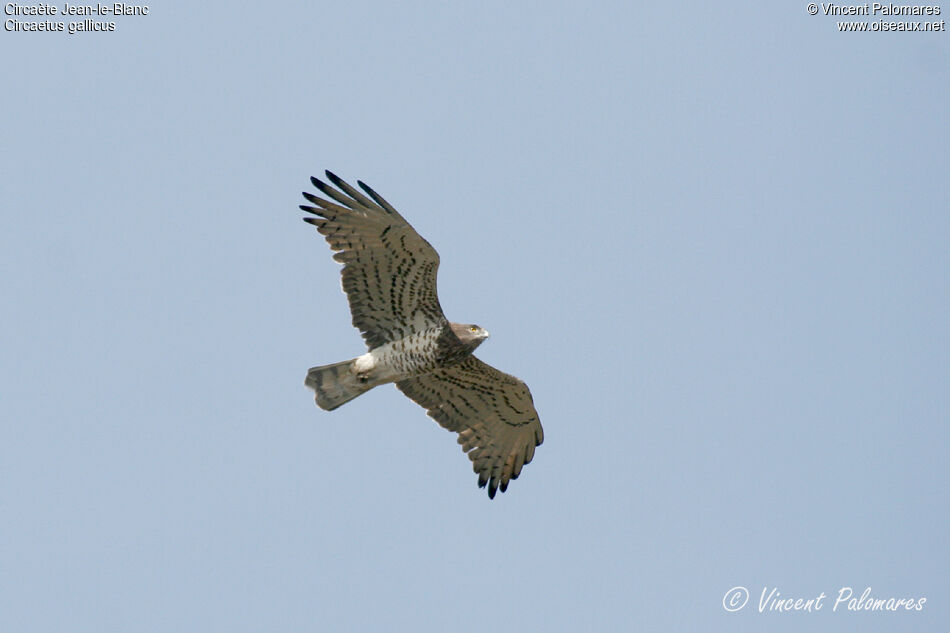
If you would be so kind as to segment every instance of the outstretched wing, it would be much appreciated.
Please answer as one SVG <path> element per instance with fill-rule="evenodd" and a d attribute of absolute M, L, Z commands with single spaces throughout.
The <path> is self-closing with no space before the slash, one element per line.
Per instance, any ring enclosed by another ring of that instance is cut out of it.
<path fill-rule="evenodd" d="M 327 170 L 326 176 L 340 191 L 315 178 L 311 178 L 312 184 L 333 201 L 304 192 L 303 196 L 314 206 L 300 205 L 300 209 L 320 217 L 303 219 L 317 228 L 335 252 L 334 259 L 342 263 L 342 287 L 349 301 L 353 325 L 359 329 L 370 349 L 432 327 L 442 326 L 446 321 L 438 300 L 436 283 L 439 257 L 435 250 L 396 210 L 364 183 L 357 181 L 369 198 Z"/>
<path fill-rule="evenodd" d="M 397 387 L 412 400 L 428 410 L 428 414 L 446 429 L 459 433 L 458 442 L 472 461 L 480 487 L 488 486 L 489 497 L 494 498 L 497 489 L 506 490 L 510 480 L 518 477 L 523 466 L 532 460 L 536 446 L 543 442 L 543 432 L 529 389 L 524 382 L 493 367 L 470 355 L 467 359 L 446 368 L 395 383 Z"/>

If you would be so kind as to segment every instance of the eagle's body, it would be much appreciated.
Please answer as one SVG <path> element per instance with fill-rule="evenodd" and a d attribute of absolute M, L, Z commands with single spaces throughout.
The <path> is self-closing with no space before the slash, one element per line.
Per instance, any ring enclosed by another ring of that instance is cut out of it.
<path fill-rule="evenodd" d="M 444 427 L 459 434 L 458 441 L 473 462 L 480 486 L 487 486 L 491 498 L 499 487 L 504 493 L 510 479 L 517 478 L 523 465 L 532 460 L 535 447 L 543 441 L 543 433 L 529 390 L 523 382 L 478 360 L 471 354 L 489 335 L 479 326 L 451 323 L 445 318 L 435 292 L 439 255 L 395 209 L 362 182 L 358 183 L 371 200 L 328 171 L 326 175 L 339 191 L 312 177 L 313 184 L 334 202 L 306 193 L 302 194 L 315 206 L 301 205 L 300 209 L 321 217 L 304 219 L 318 228 L 336 252 L 333 258 L 343 263 L 342 284 L 349 301 L 354 325 L 361 330 L 370 351 L 351 360 L 310 369 L 304 384 L 314 390 L 318 406 L 330 411 L 376 386 L 391 382 L 422 407 Z"/>
<path fill-rule="evenodd" d="M 442 327 L 429 328 L 375 348 L 353 360 L 326 366 L 311 368 L 305 381 L 306 385 L 315 391 L 318 406 L 326 410 L 333 410 L 375 386 L 392 382 L 399 382 L 434 371 L 458 362 L 472 353 L 479 344 L 488 337 L 488 333 L 474 325 L 464 325 L 446 322 Z"/>
<path fill-rule="evenodd" d="M 446 322 L 442 328 L 430 328 L 376 348 L 357 360 L 357 370 L 361 372 L 359 360 L 369 355 L 379 372 L 390 381 L 394 382 L 430 372 L 457 362 L 473 352 L 476 347 L 488 337 L 488 333 L 474 325 L 464 325 Z"/>

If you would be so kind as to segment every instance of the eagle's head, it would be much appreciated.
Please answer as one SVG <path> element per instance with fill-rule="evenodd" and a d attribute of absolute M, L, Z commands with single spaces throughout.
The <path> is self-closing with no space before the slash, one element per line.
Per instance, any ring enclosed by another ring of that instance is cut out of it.
<path fill-rule="evenodd" d="M 469 349 L 473 350 L 485 340 L 489 337 L 489 332 L 479 326 L 472 324 L 463 324 L 451 323 L 450 325 L 453 332 L 460 341 Z"/>

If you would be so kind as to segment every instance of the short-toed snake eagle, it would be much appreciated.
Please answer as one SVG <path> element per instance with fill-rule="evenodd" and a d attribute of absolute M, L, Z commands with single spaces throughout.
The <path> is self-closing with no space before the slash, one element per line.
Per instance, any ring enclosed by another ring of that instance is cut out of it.
<path fill-rule="evenodd" d="M 482 327 L 448 322 L 437 298 L 436 280 L 440 256 L 389 203 L 362 182 L 357 183 L 366 196 L 327 170 L 326 175 L 337 189 L 313 177 L 312 184 L 330 200 L 306 192 L 302 194 L 311 204 L 299 208 L 318 217 L 307 217 L 303 220 L 317 227 L 335 252 L 333 258 L 342 264 L 342 285 L 349 301 L 353 325 L 361 331 L 369 351 L 356 359 L 310 369 L 304 384 L 314 390 L 318 406 L 331 411 L 377 385 L 393 382 L 406 395 L 425 409 L 445 429 L 458 433 L 458 442 L 471 460 L 481 488 L 487 485 L 489 497 L 494 498 L 497 490 L 505 491 L 511 479 L 516 479 L 543 440 L 543 431 L 527 384 L 477 359 L 472 353 L 489 335 Z"/>

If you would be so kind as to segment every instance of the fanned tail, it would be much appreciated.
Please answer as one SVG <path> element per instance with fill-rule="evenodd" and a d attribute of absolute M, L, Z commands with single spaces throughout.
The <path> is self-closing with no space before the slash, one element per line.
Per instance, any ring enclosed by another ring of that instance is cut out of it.
<path fill-rule="evenodd" d="M 360 381 L 353 367 L 355 359 L 309 369 L 304 385 L 315 391 L 315 402 L 324 410 L 333 410 L 355 398 L 375 386 L 373 383 Z"/>

